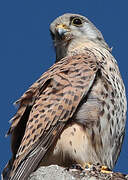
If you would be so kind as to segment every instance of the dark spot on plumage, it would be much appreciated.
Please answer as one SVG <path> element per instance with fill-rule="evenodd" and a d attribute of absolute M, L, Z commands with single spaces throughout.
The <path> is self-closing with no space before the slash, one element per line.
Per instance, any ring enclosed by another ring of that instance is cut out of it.
<path fill-rule="evenodd" d="M 96 123 L 96 127 L 99 127 L 100 123 L 100 121 L 99 119 Z"/>
<path fill-rule="evenodd" d="M 114 99 L 111 99 L 111 103 L 114 105 L 115 102 Z"/>
<path fill-rule="evenodd" d="M 47 101 L 47 98 L 43 98 L 42 101 L 42 102 Z"/>
<path fill-rule="evenodd" d="M 77 73 L 76 75 L 76 72 L 74 76 L 72 76 L 72 79 L 77 77 L 81 77 L 81 73 Z M 70 81 L 73 82 L 74 82 L 74 80 Z"/>
<path fill-rule="evenodd" d="M 26 138 L 27 140 L 30 136 L 30 133 Z"/>
<path fill-rule="evenodd" d="M 99 134 L 101 131 L 101 124 L 99 124 Z"/>
<path fill-rule="evenodd" d="M 78 80 L 80 81 L 75 82 L 79 84 L 84 84 L 84 81 Z"/>
<path fill-rule="evenodd" d="M 77 101 L 79 98 L 79 96 L 75 95 L 74 97 L 74 101 Z"/>
<path fill-rule="evenodd" d="M 51 114 L 52 115 L 54 115 L 56 112 L 53 110 Z"/>
<path fill-rule="evenodd" d="M 35 110 L 39 105 L 37 104 L 38 105 L 34 105 Z"/>
<path fill-rule="evenodd" d="M 109 69 L 110 73 L 112 70 L 111 66 Z"/>
<path fill-rule="evenodd" d="M 100 142 L 101 148 L 103 148 L 102 138 L 101 137 Z"/>
<path fill-rule="evenodd" d="M 61 119 L 66 119 L 69 114 L 69 113 L 68 109 L 62 118 L 61 116 Z"/>
<path fill-rule="evenodd" d="M 74 149 L 75 154 L 76 153 L 76 149 Z"/>
<path fill-rule="evenodd" d="M 104 108 L 105 103 L 106 105 L 105 101 L 102 101 L 102 105 Z"/>
<path fill-rule="evenodd" d="M 38 114 L 37 114 L 32 117 L 36 118 L 40 115 Z"/>
<path fill-rule="evenodd" d="M 126 119 L 122 118 L 122 121 L 125 122 L 125 120 Z"/>
<path fill-rule="evenodd" d="M 33 121 L 33 118 L 32 118 L 28 121 L 31 122 Z"/>
<path fill-rule="evenodd" d="M 102 55 L 102 60 L 104 60 L 105 59 Z"/>
<path fill-rule="evenodd" d="M 75 71 L 77 74 L 80 70 L 81 69 L 75 69 Z M 78 74 L 75 75 L 78 76 Z"/>
<path fill-rule="evenodd" d="M 34 121 L 36 122 L 34 123 L 38 123 L 39 119 L 38 119 Z"/>
<path fill-rule="evenodd" d="M 77 57 L 77 60 L 80 60 L 81 58 L 82 57 Z"/>
<path fill-rule="evenodd" d="M 48 105 L 47 104 L 47 108 L 49 108 L 54 104 L 52 103 Z"/>
<path fill-rule="evenodd" d="M 120 91 L 120 96 L 122 99 L 122 93 Z"/>
<path fill-rule="evenodd" d="M 73 128 L 74 132 L 76 132 L 76 128 Z"/>
<path fill-rule="evenodd" d="M 62 110 L 63 108 L 63 106 L 61 105 L 59 105 L 58 110 Z"/>
<path fill-rule="evenodd" d="M 84 89 L 84 86 L 78 85 L 76 85 L 75 88 L 82 89 Z"/>
<path fill-rule="evenodd" d="M 31 138 L 27 144 L 25 145 L 27 146 L 31 145 L 30 144 L 33 140 Z"/>
<path fill-rule="evenodd" d="M 100 110 L 100 116 L 103 116 L 104 114 L 104 110 L 103 108 L 101 112 Z"/>
<path fill-rule="evenodd" d="M 69 114 L 72 114 L 75 108 L 75 106 L 72 106 L 71 113 Z"/>
<path fill-rule="evenodd" d="M 95 134 L 93 128 L 92 131 L 92 135 L 91 138 L 93 142 L 94 140 Z"/>
<path fill-rule="evenodd" d="M 110 109 L 110 105 L 108 103 L 107 105 L 107 109 L 109 110 Z"/>
<path fill-rule="evenodd" d="M 28 128 L 31 129 L 33 128 L 33 125 L 32 125 Z"/>
<path fill-rule="evenodd" d="M 45 122 L 49 121 L 49 118 L 47 117 L 46 116 L 44 120 Z"/>
<path fill-rule="evenodd" d="M 39 135 L 34 135 L 33 141 L 35 141 L 38 136 Z"/>
<path fill-rule="evenodd" d="M 114 97 L 114 92 L 111 92 L 111 95 L 114 99 L 115 95 Z"/>
<path fill-rule="evenodd" d="M 88 77 L 86 76 L 82 76 L 81 79 L 83 80 L 87 80 Z"/>
<path fill-rule="evenodd" d="M 69 100 L 70 99 L 66 98 L 64 100 L 67 105 L 69 101 Z"/>
<path fill-rule="evenodd" d="M 119 118 L 117 116 L 117 125 L 119 122 Z"/>
<path fill-rule="evenodd" d="M 114 109 L 116 110 L 117 109 L 117 105 L 114 105 Z M 120 111 L 120 108 L 117 110 Z"/>
<path fill-rule="evenodd" d="M 112 130 L 110 126 L 110 133 L 112 136 Z"/>
<path fill-rule="evenodd" d="M 41 98 L 39 95 L 36 99 L 36 100 L 40 100 Z"/>
<path fill-rule="evenodd" d="M 105 93 L 105 97 L 107 98 L 108 97 L 108 93 Z"/>
<path fill-rule="evenodd" d="M 43 109 L 38 112 L 43 113 L 46 111 Z"/>
<path fill-rule="evenodd" d="M 102 97 L 104 94 L 104 92 L 102 90 L 101 93 Z"/>
<path fill-rule="evenodd" d="M 35 130 L 34 128 L 32 131 L 32 135 L 35 131 Z"/>
<path fill-rule="evenodd" d="M 26 145 L 25 145 L 21 148 L 21 152 L 25 149 Z"/>
<path fill-rule="evenodd" d="M 109 89 L 107 83 L 105 83 L 104 86 L 107 92 Z"/>
<path fill-rule="evenodd" d="M 109 81 L 109 77 L 106 73 L 106 77 Z M 110 84 L 111 84 L 110 80 L 109 83 Z"/>
<path fill-rule="evenodd" d="M 72 96 L 74 96 L 74 92 L 70 90 L 66 92 Z"/>
<path fill-rule="evenodd" d="M 72 147 L 72 141 L 69 141 L 69 142 Z"/>
<path fill-rule="evenodd" d="M 78 63 L 74 63 L 71 65 L 75 66 L 79 64 Z"/>
<path fill-rule="evenodd" d="M 112 112 L 113 117 L 115 113 L 113 109 Z"/>
<path fill-rule="evenodd" d="M 84 69 L 83 72 L 89 72 L 91 70 L 89 69 Z"/>
<path fill-rule="evenodd" d="M 96 71 L 97 69 L 97 67 L 95 67 L 94 66 L 93 71 Z"/>
<path fill-rule="evenodd" d="M 64 93 L 58 93 L 57 95 L 62 97 L 63 95 L 64 97 Z"/>
<path fill-rule="evenodd" d="M 64 74 L 68 75 L 69 71 L 70 70 L 66 70 L 65 69 Z M 67 80 L 67 79 L 61 76 L 60 76 L 63 80 Z"/>
<path fill-rule="evenodd" d="M 72 100 L 69 100 L 68 104 L 71 105 L 72 104 Z"/>
<path fill-rule="evenodd" d="M 39 129 L 42 125 L 42 123 L 41 123 L 37 125 L 37 129 Z"/>
<path fill-rule="evenodd" d="M 112 118 L 111 117 L 109 113 L 108 113 L 107 117 L 108 121 Z"/>

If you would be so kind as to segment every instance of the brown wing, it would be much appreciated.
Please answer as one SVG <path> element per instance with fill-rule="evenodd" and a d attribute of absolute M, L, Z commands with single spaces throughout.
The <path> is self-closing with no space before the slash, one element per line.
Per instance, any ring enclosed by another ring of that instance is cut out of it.
<path fill-rule="evenodd" d="M 26 128 L 17 153 L 13 165 L 11 173 L 11 179 L 15 180 L 18 179 L 27 179 L 31 172 L 35 170 L 43 157 L 50 147 L 55 143 L 67 121 L 72 117 L 78 106 L 83 97 L 86 96 L 92 85 L 97 71 L 98 67 L 95 56 L 89 51 L 84 54 L 78 55 L 72 56 L 74 57 L 65 58 L 51 67 L 28 91 L 24 94 L 18 102 L 20 103 L 20 110 L 25 106 L 31 106 L 31 110 L 29 109 L 30 113 L 26 121 Z M 20 114 L 22 115 L 16 119 L 14 118 L 10 132 L 17 127 L 21 120 L 26 110 Z"/>

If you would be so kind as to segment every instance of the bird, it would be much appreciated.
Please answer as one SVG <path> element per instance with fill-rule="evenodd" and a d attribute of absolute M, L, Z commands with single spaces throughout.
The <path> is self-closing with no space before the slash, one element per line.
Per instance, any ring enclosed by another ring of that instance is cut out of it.
<path fill-rule="evenodd" d="M 2 178 L 5 180 L 26 180 L 30 174 L 41 166 L 47 166 L 54 164 L 65 167 L 69 167 L 75 164 L 79 164 L 82 168 L 87 163 L 98 163 L 105 166 L 112 170 L 120 153 L 123 140 L 125 133 L 125 129 L 127 105 L 125 87 L 121 77 L 117 62 L 112 54 L 112 50 L 105 41 L 102 34 L 88 18 L 78 14 L 67 13 L 56 18 L 50 25 L 50 32 L 53 42 L 56 55 L 55 63 L 45 72 L 41 76 L 15 103 L 18 107 L 17 112 L 11 120 L 11 125 L 7 134 L 11 136 L 11 143 L 12 157 L 4 168 Z"/>

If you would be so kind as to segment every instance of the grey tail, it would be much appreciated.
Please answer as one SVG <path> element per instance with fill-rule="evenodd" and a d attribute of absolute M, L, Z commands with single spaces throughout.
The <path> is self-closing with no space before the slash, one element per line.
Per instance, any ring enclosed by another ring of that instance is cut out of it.
<path fill-rule="evenodd" d="M 14 160 L 12 159 L 10 159 L 3 170 L 1 175 L 1 179 L 4 180 L 9 180 L 9 178 L 12 166 Z"/>

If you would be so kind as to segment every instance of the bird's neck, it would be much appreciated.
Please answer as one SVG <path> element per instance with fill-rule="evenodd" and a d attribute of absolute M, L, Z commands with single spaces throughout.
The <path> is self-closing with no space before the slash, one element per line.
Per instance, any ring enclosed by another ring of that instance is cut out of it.
<path fill-rule="evenodd" d="M 84 53 L 87 48 L 91 50 L 95 49 L 94 48 L 94 47 L 100 50 L 100 49 L 104 49 L 110 51 L 110 49 L 106 43 L 104 43 L 106 42 L 102 43 L 99 41 L 84 40 L 78 41 L 79 40 L 74 40 L 67 45 L 58 46 L 56 49 L 56 62 L 60 60 L 65 57 L 70 56 L 72 56 L 76 54 Z"/>

